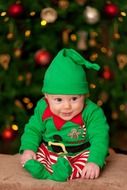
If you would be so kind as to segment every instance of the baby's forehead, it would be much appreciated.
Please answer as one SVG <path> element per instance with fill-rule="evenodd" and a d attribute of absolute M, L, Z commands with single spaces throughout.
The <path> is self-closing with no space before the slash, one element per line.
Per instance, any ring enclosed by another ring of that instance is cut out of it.
<path fill-rule="evenodd" d="M 62 99 L 66 98 L 79 97 L 84 96 L 82 97 L 86 96 L 84 95 L 75 94 L 69 95 L 55 94 L 47 94 L 48 97 L 55 98 L 62 98 Z"/>

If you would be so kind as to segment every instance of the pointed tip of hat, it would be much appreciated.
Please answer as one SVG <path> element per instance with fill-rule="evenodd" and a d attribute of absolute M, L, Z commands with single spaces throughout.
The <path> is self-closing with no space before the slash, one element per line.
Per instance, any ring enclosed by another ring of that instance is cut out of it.
<path fill-rule="evenodd" d="M 97 63 L 93 63 L 87 60 L 76 51 L 75 50 L 70 48 L 71 49 L 67 48 L 69 49 L 66 48 L 64 48 L 59 52 L 61 53 L 65 56 L 69 57 L 70 58 L 77 64 L 84 66 L 88 69 L 93 69 L 98 71 L 100 68 L 100 67 Z"/>

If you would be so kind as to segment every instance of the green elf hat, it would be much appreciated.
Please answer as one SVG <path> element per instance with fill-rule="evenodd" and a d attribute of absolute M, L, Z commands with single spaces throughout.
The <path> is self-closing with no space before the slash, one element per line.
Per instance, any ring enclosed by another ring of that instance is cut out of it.
<path fill-rule="evenodd" d="M 98 70 L 100 69 L 100 66 L 98 64 L 94 63 L 92 63 L 84 59 L 79 53 L 72 49 L 68 49 L 64 48 L 65 49 L 60 50 L 56 56 L 51 63 L 47 70 L 45 74 L 43 87 L 42 90 L 43 93 L 52 94 L 61 94 L 66 95 L 85 94 L 89 93 L 88 84 L 86 77 L 86 74 L 84 68 Z"/>

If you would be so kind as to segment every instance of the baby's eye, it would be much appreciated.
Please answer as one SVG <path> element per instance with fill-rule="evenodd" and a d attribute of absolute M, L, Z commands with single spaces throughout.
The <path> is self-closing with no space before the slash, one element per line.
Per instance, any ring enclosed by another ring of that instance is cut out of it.
<path fill-rule="evenodd" d="M 72 101 L 76 101 L 78 98 L 79 97 L 72 97 Z"/>
<path fill-rule="evenodd" d="M 61 101 L 62 103 L 62 99 L 60 98 L 55 98 L 55 101 L 60 103 Z"/>

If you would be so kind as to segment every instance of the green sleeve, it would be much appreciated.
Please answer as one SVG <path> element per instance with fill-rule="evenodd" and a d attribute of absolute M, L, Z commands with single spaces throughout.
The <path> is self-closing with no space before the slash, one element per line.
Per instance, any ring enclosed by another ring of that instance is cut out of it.
<path fill-rule="evenodd" d="M 39 100 L 34 110 L 34 113 L 30 118 L 28 122 L 25 126 L 24 132 L 21 138 L 21 144 L 19 152 L 21 153 L 25 150 L 34 150 L 32 151 L 36 152 L 40 143 L 42 139 L 44 130 L 45 130 L 44 125 L 44 123 L 42 121 L 42 116 L 44 111 L 46 107 L 46 104 L 44 100 L 42 99 L 40 100 Z"/>
<path fill-rule="evenodd" d="M 100 107 L 93 103 L 93 104 L 90 105 L 87 111 L 88 111 L 89 114 L 87 114 L 87 123 L 88 127 L 87 130 L 89 141 L 91 145 L 90 150 L 90 154 L 88 160 L 88 162 L 93 162 L 95 163 L 102 168 L 105 163 L 105 160 L 108 154 L 109 146 L 109 126 L 107 122 L 106 118 L 103 111 Z"/>

